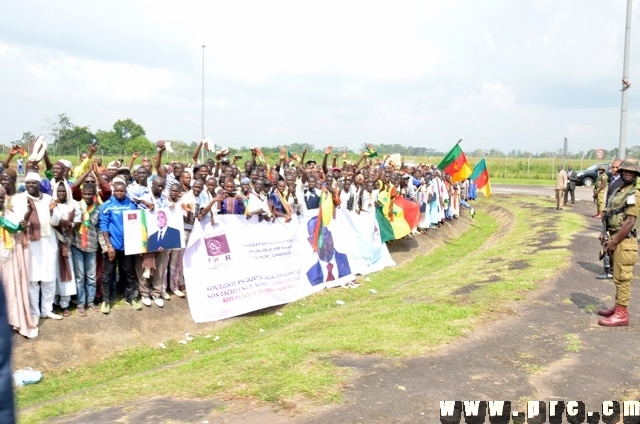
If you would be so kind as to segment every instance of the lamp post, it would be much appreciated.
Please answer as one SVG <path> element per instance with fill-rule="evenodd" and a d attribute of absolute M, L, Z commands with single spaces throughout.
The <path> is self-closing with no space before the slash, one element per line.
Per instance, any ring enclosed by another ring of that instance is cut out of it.
<path fill-rule="evenodd" d="M 204 139 L 205 134 L 204 129 L 204 95 L 204 54 L 206 46 L 202 44 L 202 107 L 201 126 L 202 124 L 201 133 L 201 140 Z M 200 154 L 201 152 L 201 162 L 204 162 L 204 149 L 201 149 Z"/>
<path fill-rule="evenodd" d="M 531 155 L 528 157 L 527 168 L 527 179 L 531 178 L 530 177 L 530 160 L 532 156 Z"/>
<path fill-rule="evenodd" d="M 627 92 L 631 85 L 629 82 L 629 59 L 630 47 L 632 12 L 632 0 L 627 0 L 627 2 L 625 36 L 624 51 L 623 66 L 621 106 L 620 133 L 619 138 L 619 148 L 618 155 L 620 160 L 624 160 L 626 156 L 626 137 L 627 115 Z"/>
<path fill-rule="evenodd" d="M 583 159 L 585 158 L 586 154 L 586 152 L 581 158 L 580 167 L 581 171 L 583 168 Z"/>
<path fill-rule="evenodd" d="M 507 154 L 505 158 L 504 176 L 505 180 L 506 179 L 507 171 L 507 159 L 509 158 L 509 154 Z"/>
<path fill-rule="evenodd" d="M 558 154 L 556 153 L 553 158 L 552 160 L 551 175 L 551 179 L 553 180 L 555 164 L 555 160 Z"/>

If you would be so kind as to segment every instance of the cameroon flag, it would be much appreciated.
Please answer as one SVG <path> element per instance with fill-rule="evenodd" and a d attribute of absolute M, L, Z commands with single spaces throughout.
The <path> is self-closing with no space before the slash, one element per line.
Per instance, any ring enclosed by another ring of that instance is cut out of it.
<path fill-rule="evenodd" d="M 474 181 L 478 190 L 481 191 L 488 199 L 492 193 L 491 186 L 489 178 L 488 170 L 486 164 L 484 156 L 475 166 L 471 175 L 470 179 Z"/>
<path fill-rule="evenodd" d="M 406 236 L 411 233 L 412 228 L 407 221 L 405 217 L 405 210 L 395 202 L 402 196 L 396 197 L 395 201 L 390 200 L 397 193 L 394 186 L 381 188 L 379 193 L 377 199 L 381 206 L 376 207 L 376 218 L 379 226 L 381 238 L 383 242 L 399 239 Z M 419 208 L 418 213 L 419 216 Z"/>
<path fill-rule="evenodd" d="M 140 211 L 141 229 L 142 253 L 146 253 L 147 252 L 148 240 L 148 235 L 146 217 L 146 210 L 142 210 Z"/>
<path fill-rule="evenodd" d="M 315 252 L 322 248 L 323 236 L 323 231 L 330 223 L 333 217 L 334 205 L 331 194 L 323 191 L 320 197 L 320 206 L 318 215 L 314 229 L 314 233 L 312 246 Z"/>
<path fill-rule="evenodd" d="M 458 182 L 463 181 L 468 178 L 473 172 L 471 167 L 468 162 L 464 153 L 457 143 L 443 159 L 437 167 L 451 176 L 452 182 Z"/>

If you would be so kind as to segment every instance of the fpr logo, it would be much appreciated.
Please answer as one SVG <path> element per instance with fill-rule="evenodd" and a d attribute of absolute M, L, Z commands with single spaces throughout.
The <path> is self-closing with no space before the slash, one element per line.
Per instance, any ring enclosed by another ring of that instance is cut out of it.
<path fill-rule="evenodd" d="M 621 418 L 623 424 L 640 424 L 640 401 L 622 401 L 622 411 L 618 401 L 604 401 L 600 412 L 586 412 L 584 401 L 550 401 L 546 403 L 542 401 L 527 401 L 527 411 L 511 411 L 511 401 L 440 401 L 440 424 L 482 424 L 487 422 L 491 424 L 542 424 L 546 423 L 553 424 L 567 423 L 574 424 L 596 424 L 600 423 L 609 424 L 619 423 Z"/>

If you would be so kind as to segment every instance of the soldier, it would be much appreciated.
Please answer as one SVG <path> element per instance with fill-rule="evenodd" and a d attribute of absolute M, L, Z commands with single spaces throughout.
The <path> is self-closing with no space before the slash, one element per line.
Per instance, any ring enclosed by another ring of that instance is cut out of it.
<path fill-rule="evenodd" d="M 602 164 L 598 169 L 598 177 L 595 184 L 594 193 L 594 199 L 597 205 L 597 214 L 592 218 L 598 219 L 602 219 L 602 212 L 605 207 L 605 196 L 607 192 L 608 182 L 608 177 L 606 173 L 606 167 Z"/>
<path fill-rule="evenodd" d="M 638 258 L 638 247 L 636 227 L 636 220 L 640 212 L 640 192 L 636 186 L 637 177 L 640 173 L 640 163 L 634 159 L 626 159 L 619 168 L 623 185 L 612 195 L 610 206 L 604 211 L 610 238 L 604 245 L 604 249 L 612 254 L 613 264 L 613 278 L 616 288 L 616 295 L 615 306 L 610 309 L 597 311 L 599 315 L 606 317 L 599 320 L 598 324 L 605 326 L 627 326 L 629 322 L 627 308 L 629 303 L 632 274 L 634 265 Z M 601 241 L 605 234 L 601 234 Z"/>

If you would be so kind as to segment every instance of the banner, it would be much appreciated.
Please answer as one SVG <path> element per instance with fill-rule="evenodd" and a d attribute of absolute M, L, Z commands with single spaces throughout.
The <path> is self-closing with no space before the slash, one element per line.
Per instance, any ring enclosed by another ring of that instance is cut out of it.
<path fill-rule="evenodd" d="M 143 209 L 123 212 L 123 222 L 125 253 L 127 255 L 131 255 L 149 252 L 184 248 L 184 227 L 182 215 L 180 210 L 172 210 L 168 208 L 162 208 L 157 210 L 151 211 Z"/>
<path fill-rule="evenodd" d="M 354 280 L 356 273 L 369 273 L 394 264 L 385 244 L 381 242 L 374 217 L 336 209 L 336 217 L 321 231 L 322 237 L 316 252 L 313 248 L 313 234 L 317 219 L 317 210 L 301 217 L 294 216 L 288 224 L 281 217 L 273 223 L 265 221 L 259 223 L 257 216 L 249 219 L 241 215 L 217 215 L 214 224 L 195 225 L 188 242 L 183 261 L 183 269 L 191 313 L 195 322 L 209 322 L 243 314 L 268 307 L 291 302 L 326 288 L 338 286 Z"/>

